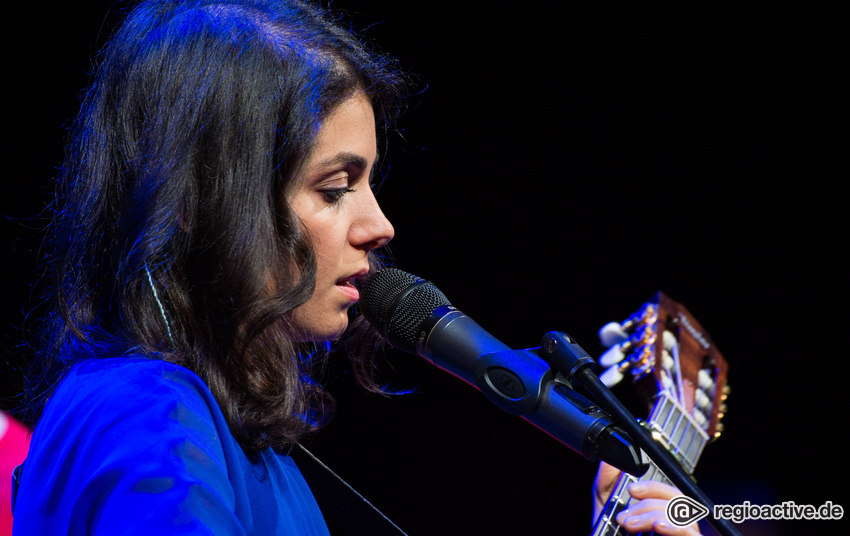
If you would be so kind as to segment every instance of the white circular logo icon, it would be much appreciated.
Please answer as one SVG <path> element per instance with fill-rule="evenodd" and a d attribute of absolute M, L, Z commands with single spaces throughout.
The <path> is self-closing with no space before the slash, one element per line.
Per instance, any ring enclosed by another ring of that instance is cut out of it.
<path fill-rule="evenodd" d="M 686 496 L 682 495 L 672 498 L 666 507 L 666 515 L 669 521 L 675 526 L 680 527 L 684 527 L 696 522 L 710 514 L 708 508 L 695 500 Z"/>

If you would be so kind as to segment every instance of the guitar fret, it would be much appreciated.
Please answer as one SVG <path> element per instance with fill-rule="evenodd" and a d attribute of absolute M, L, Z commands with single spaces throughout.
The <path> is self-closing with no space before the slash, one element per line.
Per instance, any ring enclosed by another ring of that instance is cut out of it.
<path fill-rule="evenodd" d="M 664 435 L 664 432 L 667 428 L 669 421 L 673 415 L 673 409 L 676 407 L 672 405 L 672 401 L 667 397 L 663 396 L 661 400 L 661 407 L 663 410 L 663 419 L 658 425 L 658 420 L 655 421 L 658 427 L 661 434 Z"/>
<path fill-rule="evenodd" d="M 693 472 L 696 463 L 707 441 L 707 436 L 701 436 L 702 428 L 690 420 L 687 435 L 687 442 L 683 441 L 682 444 L 685 448 L 682 448 L 683 456 L 687 463 L 687 469 L 689 473 Z"/>
<path fill-rule="evenodd" d="M 626 489 L 630 476 L 624 474 L 619 478 L 612 494 L 600 515 L 594 534 L 619 535 L 621 528 L 617 523 L 615 518 L 617 514 L 626 508 L 630 500 Z"/>
<path fill-rule="evenodd" d="M 685 429 L 687 427 L 688 421 L 684 418 L 683 414 L 679 413 L 677 421 L 670 435 L 670 446 L 677 446 L 681 444 L 681 440 L 684 433 L 682 425 L 684 420 Z M 679 447 L 673 447 L 677 449 Z"/>
<path fill-rule="evenodd" d="M 692 472 L 698 458 L 709 438 L 705 432 L 668 392 L 662 392 L 657 399 L 655 407 L 649 418 L 650 426 L 654 436 L 669 450 L 673 452 L 680 460 L 688 472 Z M 680 427 L 684 424 L 684 428 Z"/>
<path fill-rule="evenodd" d="M 683 457 L 689 463 L 688 471 L 690 472 L 694 469 L 690 462 L 694 459 L 692 456 L 693 452 L 694 442 L 697 436 L 696 429 L 690 421 L 686 421 L 686 427 L 678 443 L 677 452 L 681 453 Z"/>
<path fill-rule="evenodd" d="M 619 536 L 621 533 L 622 527 L 618 525 L 616 521 L 613 517 L 609 518 L 605 517 L 600 519 L 600 527 L 603 528 L 609 529 L 604 532 L 604 534 L 614 536 Z"/>

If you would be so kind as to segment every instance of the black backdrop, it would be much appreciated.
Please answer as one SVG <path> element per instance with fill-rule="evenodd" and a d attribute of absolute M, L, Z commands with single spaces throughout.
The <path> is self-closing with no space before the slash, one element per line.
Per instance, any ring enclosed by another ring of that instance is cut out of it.
<path fill-rule="evenodd" d="M 642 6 L 584 2 L 548 8 L 532 2 L 407 2 L 340 0 L 334 7 L 349 11 L 354 25 L 413 72 L 422 88 L 402 124 L 405 139 L 390 140 L 387 179 L 378 197 L 397 230 L 392 249 L 398 266 L 435 282 L 456 305 L 513 348 L 536 346 L 547 330 L 566 330 L 594 355 L 600 352 L 595 330 L 610 320 L 622 320 L 660 289 L 686 306 L 710 333 L 730 364 L 731 395 L 724 436 L 707 448 L 696 477 L 716 503 L 821 504 L 829 500 L 850 507 L 837 482 L 847 475 L 840 438 L 844 414 L 839 407 L 846 371 L 844 258 L 847 247 L 845 196 L 839 172 L 839 129 L 846 122 L 840 80 L 848 59 L 838 53 L 837 14 L 809 6 Z M 411 534 L 584 534 L 589 526 L 593 465 L 521 420 L 501 412 L 472 389 L 419 359 L 389 352 L 395 387 L 417 387 L 417 393 L 389 400 L 360 393 L 341 372 L 329 382 L 340 403 L 337 419 L 309 443 L 313 450 Z M 3 406 L 12 406 L 20 361 L 15 351 L 37 245 L 27 221 L 47 202 L 48 183 L 60 158 L 65 126 L 74 113 L 90 60 L 125 4 L 97 1 L 16 8 L 8 17 L 5 48 L 6 134 L 2 199 L 3 353 L 10 366 Z M 795 534 L 840 526 L 802 522 L 742 524 L 744 534 Z"/>

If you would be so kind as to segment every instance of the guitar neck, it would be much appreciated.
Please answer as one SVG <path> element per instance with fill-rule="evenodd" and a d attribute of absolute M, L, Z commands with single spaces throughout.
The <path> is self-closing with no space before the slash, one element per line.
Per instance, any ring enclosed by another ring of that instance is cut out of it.
<path fill-rule="evenodd" d="M 660 393 L 645 424 L 654 438 L 666 447 L 689 474 L 693 473 L 694 468 L 709 438 L 703 427 L 699 424 L 668 390 Z M 628 484 L 646 480 L 671 483 L 654 463 L 650 460 L 650 468 L 642 477 L 638 478 L 625 473 L 620 476 L 612 492 L 595 525 L 592 536 L 619 536 L 627 533 L 616 523 L 615 516 L 630 506 L 632 500 L 627 491 Z"/>
<path fill-rule="evenodd" d="M 718 437 L 723 427 L 720 421 L 726 410 L 725 402 L 729 391 L 726 381 L 728 365 L 706 332 L 691 314 L 680 304 L 660 292 L 625 322 L 608 324 L 599 334 L 605 336 L 602 344 L 610 348 L 598 361 L 608 369 L 599 376 L 609 387 L 630 374 L 634 385 L 651 410 L 644 424 L 655 440 L 668 450 L 688 474 L 692 474 L 706 444 Z M 639 480 L 624 473 L 618 481 L 594 528 L 593 536 L 625 534 L 615 521 L 617 514 L 628 507 L 631 499 L 627 491 L 628 484 Z M 670 482 L 652 462 L 651 468 L 639 479 Z"/>
<path fill-rule="evenodd" d="M 709 441 L 708 435 L 701 425 L 696 420 L 673 396 L 669 391 L 663 391 L 659 396 L 647 421 L 647 425 L 654 439 L 662 444 L 679 462 L 688 473 L 692 474 L 705 446 Z"/>

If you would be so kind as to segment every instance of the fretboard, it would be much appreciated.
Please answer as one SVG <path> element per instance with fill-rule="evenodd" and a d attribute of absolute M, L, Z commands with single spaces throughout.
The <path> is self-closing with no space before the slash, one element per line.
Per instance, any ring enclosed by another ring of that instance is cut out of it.
<path fill-rule="evenodd" d="M 694 468 L 709 438 L 703 428 L 668 391 L 663 391 L 659 395 L 645 424 L 653 437 L 667 448 L 689 474 L 693 473 Z M 618 525 L 615 518 L 618 513 L 626 509 L 633 500 L 628 493 L 627 488 L 630 483 L 647 480 L 669 483 L 668 479 L 655 464 L 650 461 L 650 469 L 640 478 L 624 473 L 619 478 L 593 529 L 592 536 L 602 536 L 625 535 L 626 531 Z"/>

